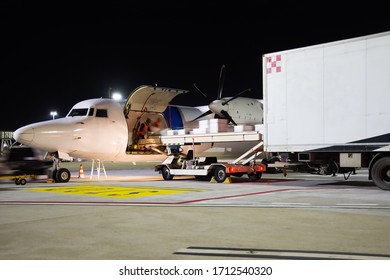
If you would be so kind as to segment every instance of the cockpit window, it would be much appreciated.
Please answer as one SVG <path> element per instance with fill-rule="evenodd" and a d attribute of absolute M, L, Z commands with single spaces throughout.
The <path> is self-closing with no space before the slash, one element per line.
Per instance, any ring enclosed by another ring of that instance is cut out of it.
<path fill-rule="evenodd" d="M 88 108 L 76 108 L 78 109 L 73 109 L 69 112 L 68 117 L 81 116 L 86 116 L 88 112 Z"/>
<path fill-rule="evenodd" d="M 108 117 L 107 109 L 97 109 L 96 112 L 96 117 Z"/>
<path fill-rule="evenodd" d="M 94 112 L 94 108 L 90 108 L 89 111 L 88 116 L 93 116 Z"/>

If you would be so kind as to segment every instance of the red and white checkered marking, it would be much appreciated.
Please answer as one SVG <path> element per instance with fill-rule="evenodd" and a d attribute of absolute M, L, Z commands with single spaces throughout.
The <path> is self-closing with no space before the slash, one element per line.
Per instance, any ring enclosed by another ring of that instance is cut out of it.
<path fill-rule="evenodd" d="M 267 74 L 275 73 L 280 72 L 281 72 L 281 55 L 277 55 L 272 57 L 267 57 L 266 60 Z"/>

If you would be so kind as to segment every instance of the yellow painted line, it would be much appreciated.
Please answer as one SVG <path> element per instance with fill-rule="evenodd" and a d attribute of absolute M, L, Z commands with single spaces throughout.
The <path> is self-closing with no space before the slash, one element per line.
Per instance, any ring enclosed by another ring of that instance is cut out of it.
<path fill-rule="evenodd" d="M 50 192 L 64 194 L 82 195 L 89 196 L 109 197 L 116 198 L 133 198 L 146 196 L 163 195 L 178 194 L 186 192 L 194 192 L 205 191 L 201 189 L 189 188 L 160 188 L 149 186 L 126 187 L 110 186 L 105 185 L 103 186 L 79 185 L 79 186 L 40 188 L 25 189 L 25 191 L 34 192 Z"/>

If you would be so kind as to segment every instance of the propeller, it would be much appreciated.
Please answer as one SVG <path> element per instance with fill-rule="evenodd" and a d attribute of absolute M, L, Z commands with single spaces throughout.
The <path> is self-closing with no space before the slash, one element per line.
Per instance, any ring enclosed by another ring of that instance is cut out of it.
<path fill-rule="evenodd" d="M 227 66 L 223 65 L 222 64 L 220 72 L 219 83 L 217 99 L 220 100 L 222 98 L 222 94 L 224 82 L 226 74 L 226 67 Z"/>
<path fill-rule="evenodd" d="M 193 122 L 208 115 L 213 113 L 213 111 L 209 110 L 205 112 L 199 116 L 189 122 Z"/>
<path fill-rule="evenodd" d="M 206 94 L 203 93 L 199 88 L 196 83 L 193 84 L 194 86 L 198 91 L 199 92 L 207 99 L 209 99 Z"/>
<path fill-rule="evenodd" d="M 223 102 L 222 101 L 222 105 L 225 105 L 231 101 L 235 99 L 243 94 L 247 92 L 249 92 L 252 90 L 250 89 L 246 89 L 242 91 L 236 95 L 229 99 Z"/>
<path fill-rule="evenodd" d="M 224 83 L 225 82 L 226 70 L 226 66 L 222 65 L 220 72 L 218 90 L 217 95 L 217 99 L 209 103 L 209 110 L 201 114 L 201 115 L 190 121 L 191 122 L 195 121 L 204 117 L 210 114 L 214 113 L 217 117 L 224 118 L 228 119 L 229 123 L 234 123 L 232 124 L 237 125 L 236 123 L 230 115 L 226 110 L 224 110 L 223 106 L 227 105 L 229 102 L 237 98 L 243 94 L 249 91 L 251 91 L 251 89 L 246 89 L 240 92 L 234 96 L 227 100 L 222 99 L 222 95 Z M 206 99 L 210 100 L 209 99 L 206 94 L 203 93 L 195 83 L 194 82 L 194 86 Z"/>
<path fill-rule="evenodd" d="M 225 115 L 226 120 L 227 118 L 229 122 L 227 123 L 231 123 L 230 122 L 234 124 L 235 125 L 237 125 L 232 118 L 228 113 L 227 111 L 223 110 L 220 111 L 220 112 L 224 117 Z"/>
<path fill-rule="evenodd" d="M 214 113 L 210 110 L 209 110 L 205 112 L 196 118 L 190 121 L 191 122 L 193 122 L 208 115 Z M 196 84 L 196 83 L 193 84 L 194 86 L 198 91 L 199 92 L 207 99 L 209 100 L 208 96 L 202 92 Z"/>

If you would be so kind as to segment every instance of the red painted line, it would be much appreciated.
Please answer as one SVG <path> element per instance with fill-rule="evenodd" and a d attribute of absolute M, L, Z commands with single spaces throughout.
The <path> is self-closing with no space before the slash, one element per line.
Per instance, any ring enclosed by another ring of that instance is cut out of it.
<path fill-rule="evenodd" d="M 273 190 L 265 191 L 249 193 L 239 194 L 235 195 L 225 196 L 216 197 L 208 198 L 193 200 L 186 201 L 181 203 L 181 204 L 188 203 L 192 203 L 206 201 L 213 200 L 226 199 L 240 197 L 256 195 L 259 195 L 273 193 L 282 192 L 287 191 L 296 190 L 298 189 L 293 189 L 287 188 L 289 189 L 285 189 Z"/>
<path fill-rule="evenodd" d="M 255 195 L 261 195 L 265 194 L 281 192 L 290 191 L 309 190 L 331 189 L 337 189 L 335 188 L 326 188 L 320 187 L 322 188 L 318 188 L 312 187 L 314 188 L 290 188 L 274 190 L 265 191 L 249 193 L 234 195 L 217 197 L 200 199 L 196 200 L 191 200 L 179 203 L 177 204 L 191 203 L 205 201 L 211 200 L 226 199 L 240 197 Z"/>

